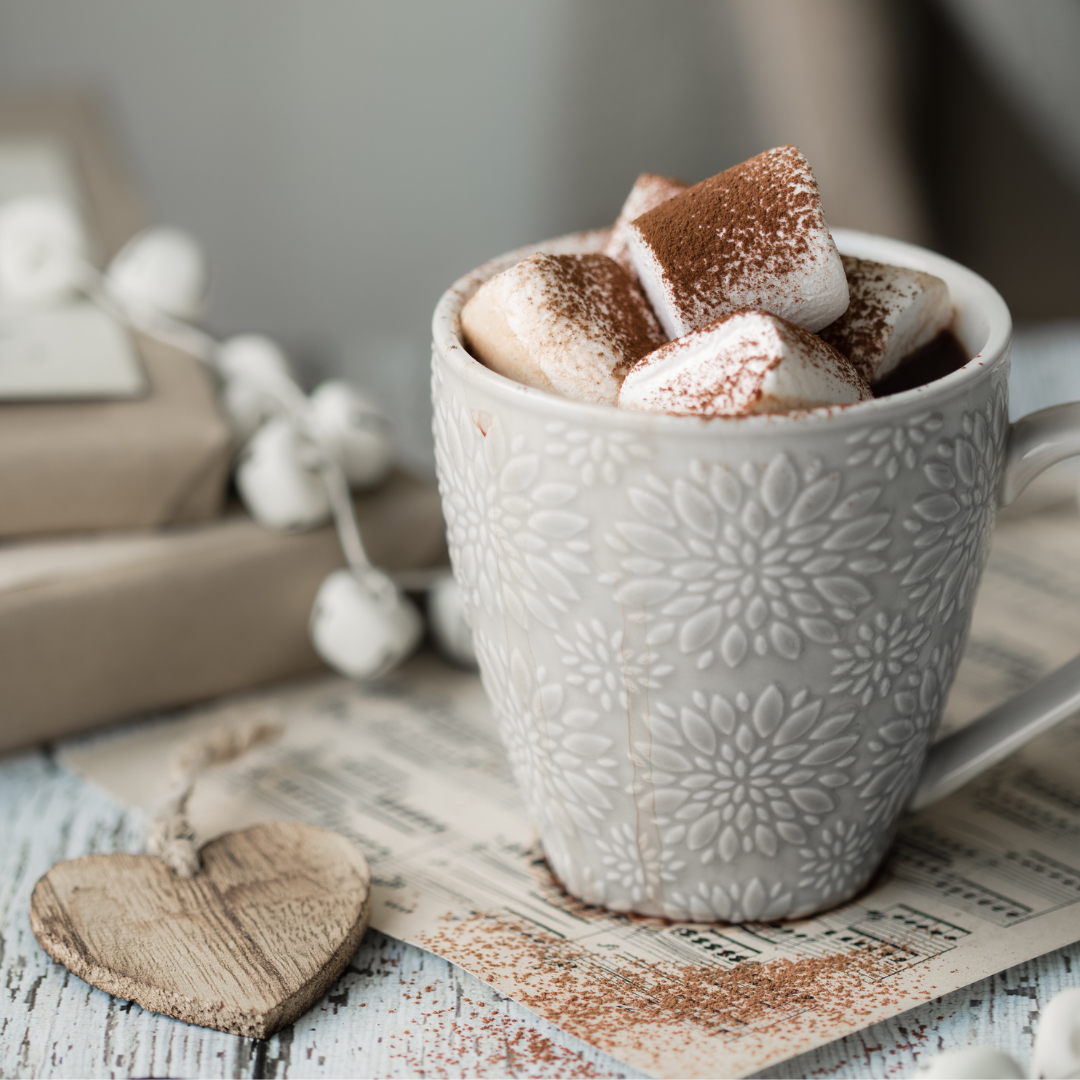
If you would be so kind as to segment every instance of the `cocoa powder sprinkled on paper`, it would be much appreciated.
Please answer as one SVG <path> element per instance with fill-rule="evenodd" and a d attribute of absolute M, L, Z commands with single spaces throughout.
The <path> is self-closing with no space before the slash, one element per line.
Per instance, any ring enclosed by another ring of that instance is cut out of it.
<path fill-rule="evenodd" d="M 790 1052 L 797 1052 L 797 1040 L 845 1024 L 870 1022 L 875 1008 L 895 1003 L 891 987 L 882 979 L 892 971 L 892 947 L 864 939 L 857 948 L 833 955 L 737 963 L 732 966 L 649 963 L 612 954 L 600 955 L 512 916 L 478 914 L 464 918 L 446 917 L 443 927 L 418 943 L 476 973 L 565 1030 L 615 1055 L 629 1047 L 647 1054 L 659 1046 L 714 1037 L 728 1045 L 748 1039 L 782 1043 L 797 1016 L 799 1025 Z"/>

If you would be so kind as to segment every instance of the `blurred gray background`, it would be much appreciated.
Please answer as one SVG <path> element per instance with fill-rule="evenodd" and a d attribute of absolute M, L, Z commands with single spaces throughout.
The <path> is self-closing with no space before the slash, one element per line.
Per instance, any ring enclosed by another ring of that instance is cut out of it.
<path fill-rule="evenodd" d="M 612 220 L 637 173 L 648 169 L 696 181 L 780 142 L 798 142 L 816 168 L 829 221 L 920 240 L 973 266 L 1001 288 L 1020 322 L 1080 317 L 1080 5 L 1073 0 L 744 0 L 328 0 L 0 0 L 0 92 L 89 88 L 105 103 L 157 220 L 192 230 L 209 248 L 215 279 L 209 326 L 219 334 L 256 330 L 278 337 L 294 356 L 306 381 L 343 372 L 383 402 L 396 424 L 401 457 L 420 471 L 431 472 L 427 378 L 429 314 L 443 288 L 478 263 L 520 244 Z"/>

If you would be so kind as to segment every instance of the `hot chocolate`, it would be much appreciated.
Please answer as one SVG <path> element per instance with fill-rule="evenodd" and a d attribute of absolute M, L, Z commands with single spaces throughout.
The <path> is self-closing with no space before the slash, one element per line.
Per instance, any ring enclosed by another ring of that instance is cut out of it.
<path fill-rule="evenodd" d="M 948 286 L 934 274 L 840 255 L 826 224 L 811 166 L 795 146 L 783 146 L 762 154 L 694 186 L 650 173 L 638 177 L 602 253 L 574 257 L 532 256 L 487 282 L 462 310 L 462 329 L 471 352 L 489 367 L 517 381 L 573 399 L 628 408 L 710 418 L 840 407 L 921 385 L 961 367 L 969 359 L 948 329 L 954 316 Z"/>
<path fill-rule="evenodd" d="M 815 405 L 848 404 L 871 398 L 871 390 L 863 378 L 838 351 L 808 331 L 777 316 L 752 310 L 726 315 L 651 352 L 647 359 L 633 366 L 623 382 L 618 401 L 620 407 L 704 417 L 735 416 L 767 412 L 779 412 Z"/>
<path fill-rule="evenodd" d="M 908 356 L 896 371 L 872 387 L 874 397 L 884 397 L 928 384 L 963 367 L 970 359 L 959 340 L 951 330 L 945 329 L 929 342 Z"/>

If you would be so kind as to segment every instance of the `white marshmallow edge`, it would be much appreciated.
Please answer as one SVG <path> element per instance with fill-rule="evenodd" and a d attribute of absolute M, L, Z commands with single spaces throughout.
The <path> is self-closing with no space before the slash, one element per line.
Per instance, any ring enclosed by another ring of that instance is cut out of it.
<path fill-rule="evenodd" d="M 485 366 L 519 383 L 579 401 L 615 405 L 623 375 L 635 361 L 665 340 L 639 286 L 623 268 L 603 254 L 557 256 L 537 253 L 486 282 L 464 306 L 460 320 L 468 348 Z"/>
<path fill-rule="evenodd" d="M 648 211 L 628 226 L 628 246 L 637 276 L 666 334 L 675 339 L 720 317 L 744 309 L 762 309 L 814 332 L 834 322 L 848 307 L 848 284 L 841 259 L 825 220 L 815 178 L 805 157 L 794 145 L 775 148 L 700 183 Z M 756 192 L 753 199 L 747 201 L 746 190 Z"/>
<path fill-rule="evenodd" d="M 953 318 L 953 306 L 947 284 L 937 276 L 910 269 L 844 256 L 842 260 L 849 286 L 850 301 L 847 310 L 834 322 L 821 330 L 820 336 L 849 358 L 871 385 L 891 374 L 909 355 L 927 344 L 950 326 Z"/>
<path fill-rule="evenodd" d="M 667 344 L 644 357 L 628 373 L 620 390 L 619 407 L 705 417 L 732 417 L 856 403 L 872 396 L 867 384 L 844 357 L 812 334 L 770 313 L 749 310 L 729 315 Z"/>
<path fill-rule="evenodd" d="M 666 334 L 672 338 L 677 338 L 719 316 L 739 308 L 760 307 L 814 333 L 833 322 L 848 307 L 849 291 L 840 255 L 828 233 L 809 237 L 810 253 L 801 272 L 765 281 L 753 279 L 738 283 L 724 292 L 723 299 L 684 301 L 678 299 L 678 288 L 669 281 L 666 269 L 632 223 L 628 228 L 628 247 L 639 281 Z"/>
<path fill-rule="evenodd" d="M 636 273 L 629 247 L 629 229 L 632 222 L 638 217 L 679 194 L 690 186 L 683 181 L 657 174 L 643 173 L 637 179 L 625 201 L 613 226 L 610 238 L 603 252 L 620 264 L 631 274 Z"/>

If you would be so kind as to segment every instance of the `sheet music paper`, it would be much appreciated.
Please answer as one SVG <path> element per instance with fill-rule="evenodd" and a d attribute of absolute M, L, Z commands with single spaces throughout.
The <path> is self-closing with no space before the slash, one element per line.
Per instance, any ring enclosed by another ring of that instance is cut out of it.
<path fill-rule="evenodd" d="M 1080 717 L 1074 717 L 948 799 L 905 821 L 881 875 L 859 899 L 816 918 L 791 923 L 704 926 L 616 916 L 575 903 L 551 881 L 521 809 L 479 680 L 424 654 L 375 687 L 327 677 L 71 746 L 61 760 L 134 805 L 148 806 L 159 793 L 171 752 L 198 731 L 263 710 L 278 714 L 286 726 L 282 740 L 200 779 L 190 808 L 201 839 L 265 819 L 298 818 L 341 831 L 361 845 L 371 863 L 375 882 L 373 925 L 386 933 L 437 951 L 536 1011 L 638 1069 L 660 1076 L 743 1076 L 1079 938 L 1080 926 Z M 947 725 L 954 729 L 1080 652 L 1080 519 L 1067 513 L 1001 523 L 980 594 L 970 641 L 947 711 Z M 817 958 L 876 957 L 850 970 L 839 994 L 827 974 L 790 1007 L 748 1009 L 743 1016 L 663 1007 L 700 972 L 740 979 L 753 965 L 788 960 L 810 972 Z"/>

